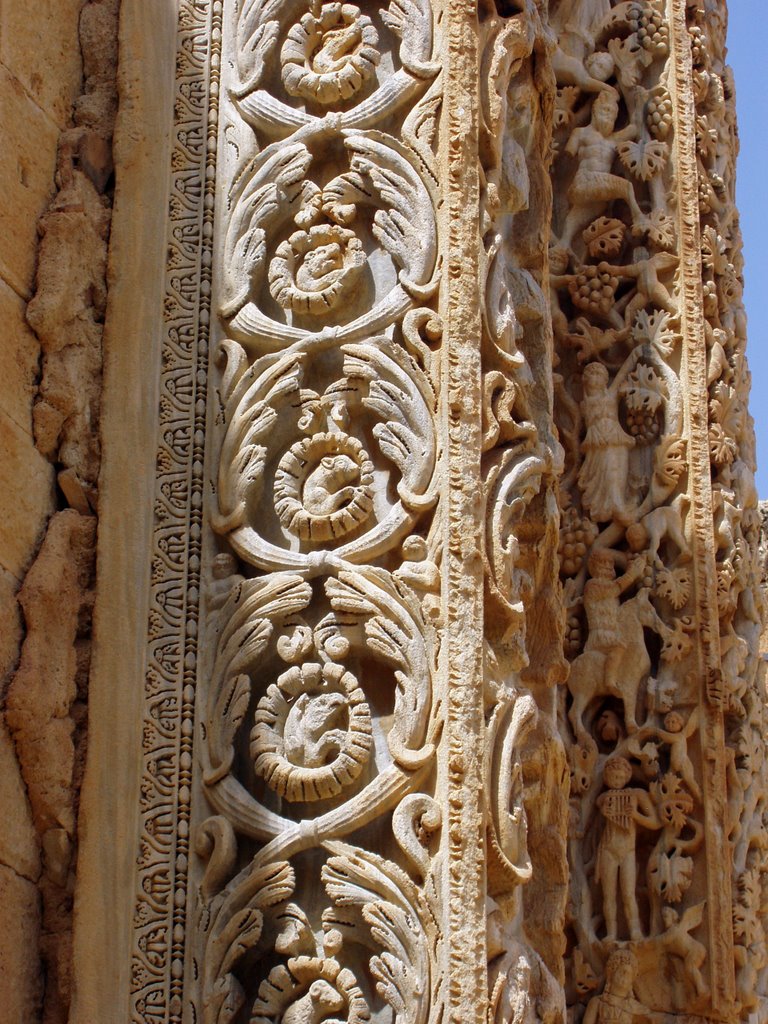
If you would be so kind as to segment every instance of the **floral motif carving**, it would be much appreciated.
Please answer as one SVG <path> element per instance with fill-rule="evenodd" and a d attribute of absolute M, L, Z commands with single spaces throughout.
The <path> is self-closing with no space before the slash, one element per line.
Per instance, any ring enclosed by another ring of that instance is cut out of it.
<path fill-rule="evenodd" d="M 338 794 L 360 774 L 370 757 L 372 739 L 370 710 L 355 677 L 340 665 L 307 663 L 284 672 L 259 701 L 250 740 L 255 770 L 280 796 L 292 801 L 321 799 Z"/>
<path fill-rule="evenodd" d="M 477 10 L 420 0 L 367 4 L 213 1 L 181 5 L 180 53 L 157 497 L 132 1019 L 167 1024 L 392 1019 L 399 1024 L 517 1020 L 566 1021 L 594 1024 L 628 1014 L 745 1020 L 764 1011 L 764 711 L 757 673 L 757 514 L 747 413 L 738 224 L 732 212 L 733 103 L 716 0 L 562 0 L 554 4 L 481 2 Z M 715 866 L 732 853 L 730 889 Z M 480 68 L 479 106 L 466 98 Z"/>
<path fill-rule="evenodd" d="M 337 558 L 360 562 L 393 547 L 421 512 L 435 505 L 437 450 L 432 411 L 436 400 L 430 381 L 413 360 L 383 337 L 358 345 L 341 346 L 334 361 L 299 352 L 259 359 L 248 368 L 242 347 L 229 340 L 223 347 L 228 369 L 223 391 L 225 430 L 219 463 L 216 530 L 227 537 L 251 564 L 276 571 L 286 566 L 307 572 L 314 563 L 318 547 L 332 550 Z M 389 490 L 376 495 L 373 484 L 377 473 L 391 482 Z M 322 391 L 302 385 L 314 382 Z M 327 373 L 334 362 L 339 370 Z"/>
<path fill-rule="evenodd" d="M 280 54 L 283 82 L 288 94 L 328 105 L 352 97 L 372 75 L 381 58 L 377 45 L 378 35 L 370 18 L 362 14 L 359 7 L 352 4 L 334 2 L 315 5 L 289 32 Z"/>
<path fill-rule="evenodd" d="M 247 0 L 231 11 L 224 38 L 223 92 L 215 281 L 215 385 L 210 438 L 209 549 L 196 753 L 202 782 L 196 831 L 198 894 L 192 952 L 201 980 L 188 999 L 205 1024 L 233 1021 L 369 1021 L 387 1008 L 403 1024 L 437 1019 L 441 997 L 436 989 L 436 867 L 442 820 L 420 785 L 433 785 L 444 695 L 435 693 L 441 601 L 438 411 L 442 323 L 436 307 L 440 280 L 435 132 L 441 94 L 436 79 L 434 13 L 427 0 L 394 0 L 365 9 L 342 3 L 309 3 L 306 8 Z M 388 852 L 388 857 L 340 841 L 370 826 Z"/>

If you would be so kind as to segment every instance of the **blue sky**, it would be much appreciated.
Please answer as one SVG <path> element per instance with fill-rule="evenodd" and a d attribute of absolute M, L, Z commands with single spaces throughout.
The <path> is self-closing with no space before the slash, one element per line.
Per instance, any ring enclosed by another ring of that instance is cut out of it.
<path fill-rule="evenodd" d="M 728 59 L 734 70 L 737 94 L 737 109 L 741 146 L 737 170 L 737 197 L 744 240 L 745 270 L 745 301 L 748 317 L 748 355 L 753 378 L 750 408 L 755 421 L 757 441 L 757 484 L 760 498 L 768 498 L 768 324 L 768 169 L 768 127 L 766 123 L 766 97 L 768 78 L 764 76 L 766 61 L 766 43 L 762 30 L 767 0 L 729 0 Z"/>

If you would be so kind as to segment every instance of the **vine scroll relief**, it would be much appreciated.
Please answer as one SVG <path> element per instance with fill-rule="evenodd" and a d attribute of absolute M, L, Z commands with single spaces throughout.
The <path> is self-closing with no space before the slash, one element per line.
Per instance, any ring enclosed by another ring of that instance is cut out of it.
<path fill-rule="evenodd" d="M 566 819 L 565 759 L 555 722 L 552 685 L 564 674 L 561 653 L 533 658 L 525 623 L 534 616 L 555 634 L 561 609 L 552 579 L 557 549 L 555 481 L 559 448 L 552 431 L 551 386 L 535 374 L 551 361 L 542 248 L 515 239 L 546 234 L 549 212 L 546 166 L 554 92 L 545 24 L 534 4 L 513 10 L 402 0 L 366 4 L 219 0 L 181 5 L 174 192 L 171 208 L 168 366 L 194 361 L 194 373 L 175 381 L 160 412 L 194 411 L 194 420 L 164 425 L 160 459 L 172 469 L 192 453 L 191 474 L 164 485 L 165 546 L 174 566 L 186 557 L 178 589 L 162 581 L 155 599 L 157 690 L 162 696 L 169 760 L 152 760 L 137 908 L 138 950 L 134 966 L 134 1019 L 188 1022 L 421 1021 L 506 1019 L 514 1011 L 564 1021 L 561 974 L 565 847 L 540 858 L 526 929 L 521 891 L 535 871 L 526 828 L 557 831 Z M 167 639 L 168 612 L 187 625 L 183 652 Z M 193 531 L 184 557 L 170 525 Z M 202 251 L 199 278 L 181 264 Z M 172 710 L 180 695 L 185 717 L 177 724 Z"/>
<path fill-rule="evenodd" d="M 754 833 L 761 767 L 750 744 L 762 724 L 763 705 L 755 679 L 760 617 L 756 601 L 757 518 L 751 429 L 747 417 L 738 224 L 733 203 L 733 94 L 723 61 L 722 3 L 607 2 L 555 4 L 552 23 L 558 34 L 554 177 L 557 185 L 550 250 L 557 426 L 567 455 L 560 485 L 560 568 L 567 610 L 565 651 L 571 665 L 560 717 L 571 765 L 569 997 L 576 1019 L 605 1020 L 618 999 L 648 1020 L 663 1013 L 746 1020 L 759 1004 L 757 978 L 765 966 L 754 942 L 762 942 L 764 858 Z"/>
<path fill-rule="evenodd" d="M 749 1019 L 764 971 L 761 706 L 756 685 L 756 519 L 745 395 L 738 225 L 732 212 L 732 98 L 715 2 L 612 0 L 378 0 L 365 4 L 300 0 L 181 0 L 158 472 L 132 1020 L 168 1024 L 386 1024 L 577 1024 L 629 1019 Z"/>

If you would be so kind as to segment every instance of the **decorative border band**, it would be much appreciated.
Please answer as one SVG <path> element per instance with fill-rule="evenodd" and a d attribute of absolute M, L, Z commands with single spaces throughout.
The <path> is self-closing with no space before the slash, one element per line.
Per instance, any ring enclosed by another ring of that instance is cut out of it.
<path fill-rule="evenodd" d="M 137 882 L 134 916 L 135 935 L 131 974 L 131 1021 L 135 1024 L 181 1024 L 185 950 L 194 703 L 196 672 L 206 405 L 222 4 L 221 0 L 180 0 L 164 308 L 165 332 L 162 355 L 147 664 L 142 738 L 143 754 Z"/>

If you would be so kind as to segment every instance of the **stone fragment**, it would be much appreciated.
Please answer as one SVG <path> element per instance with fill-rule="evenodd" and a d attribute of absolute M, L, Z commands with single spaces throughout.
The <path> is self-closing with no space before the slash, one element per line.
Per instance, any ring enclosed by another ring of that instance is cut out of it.
<path fill-rule="evenodd" d="M 40 872 L 39 841 L 33 825 L 29 801 L 17 759 L 14 744 L 4 720 L 0 720 L 0 806 L 3 810 L 4 822 L 0 834 L 0 863 L 31 882 L 37 882 Z"/>
<path fill-rule="evenodd" d="M 78 640 L 87 632 L 90 615 L 95 519 L 70 510 L 55 514 L 50 523 L 40 552 L 18 595 L 27 628 L 19 667 L 9 686 L 6 699 L 6 720 L 13 736 L 37 831 L 41 837 L 50 829 L 63 829 L 72 837 L 74 833 L 76 751 L 73 707 L 84 684 L 84 670 Z"/>
<path fill-rule="evenodd" d="M 25 316 L 25 303 L 4 281 L 0 280 L 0 321 L 2 325 L 2 337 L 0 341 L 0 379 L 3 383 L 0 389 L 0 409 L 16 422 L 18 426 L 32 437 L 32 407 L 39 373 L 40 347 L 38 340 L 27 324 Z"/>
<path fill-rule="evenodd" d="M 36 445 L 48 457 L 72 469 L 84 483 L 94 484 L 98 475 L 99 457 L 98 432 L 101 371 L 101 337 L 106 298 L 105 272 L 109 209 L 84 173 L 64 164 L 62 188 L 40 223 L 41 240 L 35 297 L 28 304 L 27 319 L 39 338 L 43 354 L 41 393 L 34 411 Z"/>
<path fill-rule="evenodd" d="M 39 1020 L 44 980 L 38 953 L 40 933 L 40 895 L 36 885 L 5 866 L 0 865 L 0 905 L 4 925 L 0 930 L 0 1005 L 4 1024 L 31 1024 Z"/>

